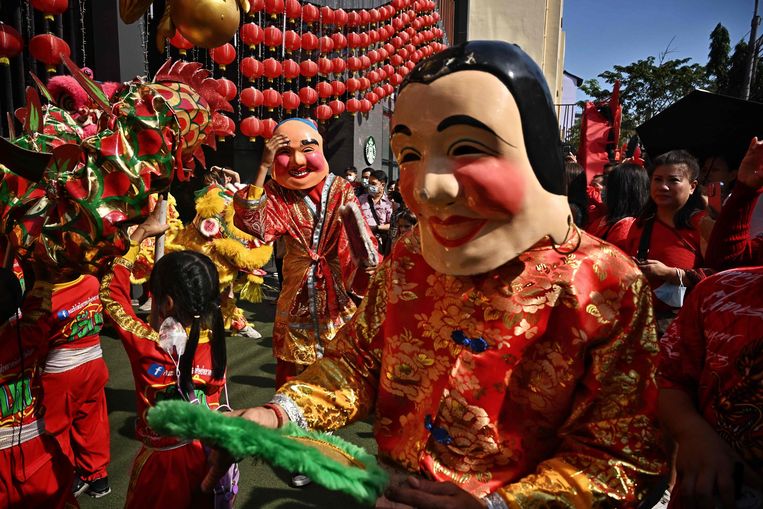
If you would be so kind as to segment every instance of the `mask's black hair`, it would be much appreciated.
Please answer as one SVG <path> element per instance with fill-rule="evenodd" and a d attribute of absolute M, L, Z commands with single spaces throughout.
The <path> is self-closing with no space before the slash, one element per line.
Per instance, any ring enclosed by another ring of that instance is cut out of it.
<path fill-rule="evenodd" d="M 496 77 L 504 84 L 516 101 L 519 111 L 527 155 L 534 172 L 543 188 L 552 193 L 562 195 L 566 194 L 565 177 L 559 127 L 554 105 L 543 74 L 539 67 L 519 46 L 501 41 L 472 41 L 448 48 L 419 63 L 401 84 L 399 94 L 411 83 L 429 84 L 437 79 L 456 72 L 470 70 L 486 72 Z"/>
<path fill-rule="evenodd" d="M 219 281 L 218 272 L 213 262 L 205 255 L 192 251 L 181 251 L 165 255 L 155 264 L 151 274 L 150 285 L 155 302 L 160 305 L 168 296 L 172 298 L 174 306 L 172 316 L 183 325 L 191 327 L 185 350 L 179 361 L 179 390 L 186 398 L 193 398 L 192 366 L 202 326 L 212 331 L 211 346 L 213 362 L 212 376 L 216 379 L 222 379 L 225 373 L 226 361 L 226 349 L 224 323 L 219 304 Z"/>

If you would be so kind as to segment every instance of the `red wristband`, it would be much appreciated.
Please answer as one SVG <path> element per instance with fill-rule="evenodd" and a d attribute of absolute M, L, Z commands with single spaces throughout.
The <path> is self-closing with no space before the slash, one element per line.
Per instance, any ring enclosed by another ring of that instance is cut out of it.
<path fill-rule="evenodd" d="M 272 410 L 275 414 L 277 419 L 277 428 L 280 428 L 284 426 L 285 422 L 283 411 L 278 405 L 271 403 L 267 403 L 262 405 L 262 407 Z"/>

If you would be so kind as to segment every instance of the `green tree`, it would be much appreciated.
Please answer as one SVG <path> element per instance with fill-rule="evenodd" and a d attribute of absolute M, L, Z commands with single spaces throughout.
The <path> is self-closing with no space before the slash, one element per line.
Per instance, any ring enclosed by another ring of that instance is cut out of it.
<path fill-rule="evenodd" d="M 712 91 L 720 91 L 724 90 L 728 87 L 728 83 L 730 43 L 730 38 L 728 30 L 719 22 L 713 31 L 710 35 L 710 42 L 708 60 L 706 68 L 706 75 L 708 79 L 712 79 L 711 87 Z"/>
<path fill-rule="evenodd" d="M 605 82 L 612 85 L 619 79 L 621 83 L 620 98 L 623 111 L 621 129 L 621 140 L 635 133 L 635 127 L 641 124 L 696 88 L 701 88 L 707 85 L 706 70 L 701 64 L 689 64 L 690 58 L 665 60 L 668 49 L 658 59 L 653 56 L 625 65 L 615 65 L 613 70 L 603 72 L 598 76 Z M 597 80 L 588 80 L 579 88 L 596 100 L 607 100 L 610 96 L 612 91 L 602 89 Z"/>
<path fill-rule="evenodd" d="M 743 82 L 746 69 L 746 62 L 749 50 L 748 44 L 744 40 L 740 40 L 735 47 L 732 55 L 730 61 L 727 86 L 719 92 L 739 98 L 741 95 Z"/>

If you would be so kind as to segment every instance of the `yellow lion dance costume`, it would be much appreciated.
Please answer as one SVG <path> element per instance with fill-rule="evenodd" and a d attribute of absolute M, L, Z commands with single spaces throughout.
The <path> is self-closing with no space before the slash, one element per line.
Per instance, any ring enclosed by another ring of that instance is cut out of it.
<path fill-rule="evenodd" d="M 197 193 L 195 208 L 197 213 L 193 222 L 176 234 L 172 242 L 166 244 L 167 252 L 186 250 L 193 250 L 207 255 L 216 265 L 220 277 L 221 306 L 226 328 L 235 331 L 241 331 L 249 325 L 241 309 L 237 307 L 234 292 L 240 292 L 240 298 L 256 303 L 261 302 L 263 294 L 262 287 L 265 273 L 262 268 L 272 256 L 272 247 L 258 242 L 254 238 L 235 227 L 233 223 L 234 213 L 232 204 L 233 190 L 214 184 Z"/>

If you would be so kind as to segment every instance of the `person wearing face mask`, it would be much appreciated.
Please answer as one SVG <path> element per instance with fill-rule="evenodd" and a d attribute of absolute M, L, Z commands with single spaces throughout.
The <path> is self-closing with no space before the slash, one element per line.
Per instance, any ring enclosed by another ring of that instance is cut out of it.
<path fill-rule="evenodd" d="M 654 292 L 655 315 L 660 337 L 675 317 L 683 302 L 684 295 L 711 272 L 705 268 L 700 243 L 701 239 L 699 225 L 704 215 L 705 205 L 698 187 L 699 165 L 692 155 L 682 150 L 672 150 L 653 159 L 650 181 L 650 197 L 641 213 L 630 229 L 626 238 L 619 247 L 634 258 L 649 282 Z"/>
<path fill-rule="evenodd" d="M 541 70 L 518 46 L 498 41 L 474 41 L 449 48 L 418 63 L 401 86 L 390 125 L 392 146 L 400 167 L 400 192 L 419 220 L 418 227 L 400 239 L 373 276 L 369 290 L 351 322 L 341 329 L 324 357 L 282 387 L 268 405 L 239 411 L 239 415 L 273 428 L 289 421 L 310 429 L 333 430 L 373 415 L 379 458 L 404 478 L 395 480 L 377 502 L 376 508 L 638 507 L 666 469 L 655 418 L 657 345 L 648 284 L 636 265 L 623 253 L 575 227 L 565 195 L 562 153 L 554 107 Z M 219 460 L 206 479 L 210 483 L 226 463 Z"/>
<path fill-rule="evenodd" d="M 216 409 L 220 407 L 225 380 L 226 360 L 225 328 L 219 302 L 219 276 L 214 264 L 206 255 L 193 251 L 181 251 L 165 255 L 154 264 L 149 281 L 153 297 L 148 324 L 137 317 L 130 302 L 130 273 L 140 245 L 145 238 L 163 233 L 170 226 L 159 221 L 159 206 L 130 236 L 130 250 L 122 257 L 116 258 L 101 283 L 100 295 L 105 313 L 112 324 L 126 351 L 131 364 L 137 399 L 136 437 L 142 444 L 133 464 L 125 508 L 165 507 L 186 508 L 215 507 L 214 496 L 200 492 L 200 485 L 206 469 L 207 453 L 199 441 L 187 441 L 159 435 L 147 424 L 146 412 L 159 401 L 167 399 L 182 399 Z"/>
<path fill-rule="evenodd" d="M 379 250 L 382 255 L 387 255 L 391 240 L 389 234 L 390 226 L 393 210 L 393 205 L 386 195 L 385 189 L 388 178 L 382 170 L 373 171 L 369 179 L 369 184 L 367 188 L 367 193 L 359 197 L 359 201 L 362 213 L 366 221 L 377 239 L 379 246 Z"/>
<path fill-rule="evenodd" d="M 347 293 L 353 290 L 347 274 L 353 271 L 348 239 L 339 217 L 339 208 L 349 203 L 358 203 L 351 185 L 345 180 L 330 173 L 323 151 L 323 139 L 314 123 L 309 119 L 293 118 L 278 124 L 273 136 L 267 143 L 258 174 L 253 184 L 234 196 L 235 225 L 260 241 L 268 243 L 280 238 L 285 239 L 286 249 L 283 265 L 283 285 L 278 299 L 273 332 L 273 349 L 276 360 L 276 388 L 321 357 L 341 326 L 354 314 L 356 306 Z M 266 185 L 265 177 L 272 168 L 273 178 Z"/>

